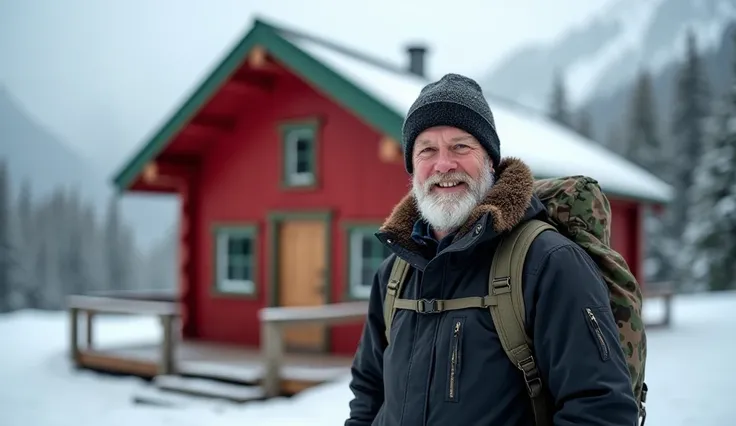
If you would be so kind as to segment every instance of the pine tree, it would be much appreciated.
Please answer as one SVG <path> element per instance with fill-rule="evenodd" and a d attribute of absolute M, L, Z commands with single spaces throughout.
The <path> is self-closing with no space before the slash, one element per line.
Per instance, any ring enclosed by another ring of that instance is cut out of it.
<path fill-rule="evenodd" d="M 586 138 L 592 141 L 596 141 L 593 131 L 590 114 L 585 110 L 580 110 L 578 114 L 577 121 L 575 127 L 577 133 Z"/>
<path fill-rule="evenodd" d="M 47 225 L 45 228 L 44 237 L 47 241 L 48 253 L 48 259 L 50 268 L 48 277 L 47 286 L 44 290 L 45 302 L 49 309 L 58 309 L 63 307 L 66 294 L 64 273 L 62 261 L 67 247 L 65 243 L 65 236 L 68 231 L 68 210 L 67 196 L 65 188 L 60 186 L 53 193 L 44 213 Z"/>
<path fill-rule="evenodd" d="M 10 310 L 13 287 L 11 283 L 11 270 L 13 258 L 12 248 L 10 242 L 10 234 L 9 230 L 10 222 L 10 188 L 7 167 L 4 161 L 0 161 L 0 313 L 7 312 Z"/>
<path fill-rule="evenodd" d="M 605 139 L 604 144 L 608 149 L 620 155 L 624 155 L 625 151 L 625 143 L 624 143 L 622 127 L 618 122 L 614 122 L 608 125 Z"/>
<path fill-rule="evenodd" d="M 627 158 L 659 176 L 665 175 L 662 169 L 662 157 L 661 143 L 657 123 L 657 117 L 650 73 L 646 70 L 641 70 L 638 76 L 635 88 L 630 101 L 627 130 L 626 147 L 623 153 Z"/>
<path fill-rule="evenodd" d="M 31 189 L 29 181 L 27 179 L 22 182 L 18 198 L 17 212 L 20 229 L 20 234 L 23 239 L 30 237 L 32 232 L 31 224 L 32 208 L 32 200 Z"/>
<path fill-rule="evenodd" d="M 672 117 L 671 132 L 674 142 L 674 154 L 671 163 L 673 169 L 672 175 L 676 197 L 669 209 L 669 231 L 673 238 L 679 239 L 686 224 L 688 207 L 692 201 L 690 194 L 694 181 L 694 165 L 700 163 L 704 141 L 704 125 L 709 113 L 708 108 L 709 102 L 709 89 L 706 77 L 697 48 L 695 36 L 690 30 L 687 37 L 686 56 L 677 76 L 675 90 L 675 104 Z"/>
<path fill-rule="evenodd" d="M 82 211 L 78 194 L 74 191 L 71 196 L 67 201 L 66 217 L 64 221 L 66 225 L 65 239 L 66 243 L 60 256 L 62 280 L 65 295 L 83 293 L 88 287 L 88 271 L 84 256 L 83 221 Z"/>
<path fill-rule="evenodd" d="M 692 270 L 691 282 L 702 282 L 711 290 L 736 289 L 736 61 L 733 68 L 732 90 L 727 98 L 717 104 L 716 113 L 704 126 L 705 146 L 695 177 L 695 185 L 693 189 L 693 202 L 689 210 L 689 220 L 685 240 L 689 249 L 685 252 Z M 733 45 L 736 49 L 736 35 Z M 706 125 L 712 123 L 712 127 Z"/>
<path fill-rule="evenodd" d="M 562 73 L 556 72 L 554 77 L 551 97 L 549 107 L 549 117 L 554 121 L 565 127 L 572 128 L 573 124 L 569 110 L 567 96 L 567 92 Z"/>
<path fill-rule="evenodd" d="M 48 309 L 52 307 L 48 299 L 44 290 L 50 287 L 52 282 L 51 276 L 52 272 L 51 263 L 49 259 L 49 245 L 45 238 L 39 238 L 35 247 L 33 266 L 33 279 L 24 287 L 26 304 L 27 308 L 38 309 Z"/>
<path fill-rule="evenodd" d="M 124 227 L 121 222 L 117 197 L 112 197 L 108 206 L 105 234 L 105 246 L 107 270 L 108 289 L 117 291 L 129 289 L 131 285 L 130 279 L 132 268 L 132 245 Z"/>
<path fill-rule="evenodd" d="M 84 291 L 91 292 L 109 289 L 109 275 L 107 271 L 105 243 L 105 236 L 100 228 L 100 224 L 95 216 L 94 209 L 90 206 L 86 206 L 82 208 L 81 217 L 81 222 L 84 226 L 81 229 L 82 245 L 82 255 L 85 260 L 85 267 L 87 282 Z"/>
<path fill-rule="evenodd" d="M 665 173 L 660 137 L 657 125 L 657 113 L 655 105 L 650 73 L 646 70 L 640 70 L 635 87 L 630 99 L 625 129 L 625 143 L 621 152 L 628 159 L 657 176 L 664 177 Z M 644 215 L 645 225 L 645 250 L 647 261 L 646 280 L 656 281 L 671 279 L 672 263 L 672 256 L 676 248 L 672 242 L 662 230 L 664 226 L 661 219 L 650 210 L 646 210 Z"/>

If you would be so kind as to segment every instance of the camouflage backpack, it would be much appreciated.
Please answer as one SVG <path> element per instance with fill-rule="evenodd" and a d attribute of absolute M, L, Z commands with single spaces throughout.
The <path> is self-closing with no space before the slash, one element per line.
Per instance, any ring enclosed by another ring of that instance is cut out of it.
<path fill-rule="evenodd" d="M 493 257 L 489 280 L 489 292 L 487 296 L 432 301 L 433 312 L 473 308 L 489 308 L 503 347 L 509 358 L 522 372 L 532 404 L 537 426 L 551 425 L 551 412 L 543 391 L 543 384 L 535 363 L 532 341 L 524 332 L 524 303 L 522 295 L 521 276 L 527 250 L 536 236 L 547 229 L 560 232 L 585 249 L 597 265 L 609 289 L 610 303 L 619 331 L 619 341 L 627 360 L 634 394 L 639 403 L 641 424 L 645 425 L 646 413 L 644 405 L 647 389 L 644 379 L 646 352 L 646 339 L 642 318 L 642 293 L 639 285 L 622 256 L 610 247 L 610 227 L 611 217 L 610 204 L 595 180 L 584 176 L 574 176 L 565 178 L 537 180 L 534 185 L 535 193 L 545 205 L 549 216 L 549 223 L 533 219 L 504 236 Z M 417 300 L 398 298 L 410 265 L 398 256 L 392 268 L 384 304 L 387 342 L 395 309 L 421 310 Z"/>

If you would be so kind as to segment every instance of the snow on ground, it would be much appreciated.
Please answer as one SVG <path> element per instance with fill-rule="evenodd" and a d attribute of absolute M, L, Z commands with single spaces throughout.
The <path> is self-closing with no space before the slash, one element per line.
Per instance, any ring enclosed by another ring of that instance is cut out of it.
<path fill-rule="evenodd" d="M 241 405 L 180 397 L 186 404 L 175 409 L 132 404 L 134 396 L 151 388 L 140 379 L 109 376 L 71 369 L 68 362 L 67 345 L 68 327 L 65 315 L 60 313 L 22 312 L 0 317 L 0 410 L 3 426 L 81 426 L 105 424 L 112 426 L 134 425 L 143 426 L 174 425 L 178 426 L 265 425 L 341 425 L 346 417 L 351 394 L 347 388 L 347 378 L 305 392 L 295 397 Z M 681 425 L 720 426 L 736 423 L 731 407 L 733 399 L 732 390 L 736 375 L 736 292 L 682 296 L 675 299 L 673 327 L 668 330 L 650 330 L 647 378 L 650 389 L 647 426 L 677 426 Z M 102 344 L 138 343 L 158 338 L 158 328 L 153 318 L 98 318 L 96 339 Z M 646 311 L 652 317 L 661 313 L 655 301 Z"/>

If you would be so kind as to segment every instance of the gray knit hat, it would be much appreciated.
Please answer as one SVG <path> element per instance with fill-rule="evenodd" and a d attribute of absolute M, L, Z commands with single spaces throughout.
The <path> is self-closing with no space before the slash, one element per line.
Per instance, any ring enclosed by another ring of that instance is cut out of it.
<path fill-rule="evenodd" d="M 497 134 L 493 115 L 478 83 L 472 79 L 461 75 L 451 73 L 444 76 L 439 80 L 425 86 L 416 100 L 409 110 L 405 119 L 402 130 L 402 144 L 404 152 L 406 170 L 409 174 L 413 174 L 412 159 L 413 146 L 417 136 L 426 129 L 434 126 L 445 125 L 459 128 L 473 135 L 487 151 L 495 166 L 500 163 L 500 141 Z"/>

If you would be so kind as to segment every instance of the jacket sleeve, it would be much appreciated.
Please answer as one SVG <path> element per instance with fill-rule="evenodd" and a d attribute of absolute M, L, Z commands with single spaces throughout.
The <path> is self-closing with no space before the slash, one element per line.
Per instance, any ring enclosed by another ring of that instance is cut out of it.
<path fill-rule="evenodd" d="M 377 415 L 384 401 L 383 370 L 383 353 L 387 345 L 384 333 L 383 300 L 381 277 L 381 267 L 374 277 L 370 295 L 368 312 L 358 347 L 355 354 L 351 369 L 352 376 L 349 387 L 354 396 L 349 405 L 350 415 L 344 426 L 370 426 Z"/>
<path fill-rule="evenodd" d="M 553 398 L 556 409 L 553 422 L 555 426 L 587 425 L 592 426 L 632 426 L 638 424 L 638 407 L 633 394 L 627 363 L 619 343 L 618 331 L 610 305 L 607 287 L 600 273 L 590 257 L 579 247 L 568 244 L 552 249 L 538 271 L 538 282 L 533 327 L 535 351 L 537 355 L 540 371 Z"/>

